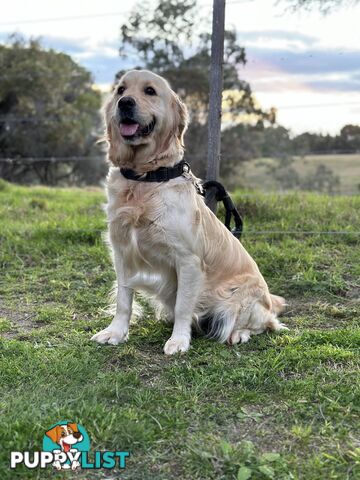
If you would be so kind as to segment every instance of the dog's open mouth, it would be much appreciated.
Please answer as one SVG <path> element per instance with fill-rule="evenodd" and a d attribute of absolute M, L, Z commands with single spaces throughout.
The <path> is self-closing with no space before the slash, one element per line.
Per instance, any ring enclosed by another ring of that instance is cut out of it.
<path fill-rule="evenodd" d="M 70 451 L 71 447 L 71 445 L 64 442 L 63 443 L 63 449 L 66 454 L 68 451 Z"/>
<path fill-rule="evenodd" d="M 121 120 L 119 128 L 120 128 L 120 133 L 124 138 L 128 139 L 132 139 L 138 137 L 142 137 L 147 136 L 153 131 L 156 122 L 155 117 L 147 126 L 142 126 L 138 123 L 131 119 L 126 118 Z"/>

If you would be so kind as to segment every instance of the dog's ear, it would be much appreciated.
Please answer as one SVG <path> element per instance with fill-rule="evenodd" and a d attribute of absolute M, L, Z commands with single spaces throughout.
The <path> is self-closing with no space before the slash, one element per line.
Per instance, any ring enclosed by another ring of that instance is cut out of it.
<path fill-rule="evenodd" d="M 57 425 L 57 426 L 54 427 L 46 432 L 45 435 L 49 437 L 54 443 L 58 443 L 58 442 L 60 439 L 60 433 L 61 427 Z"/>
<path fill-rule="evenodd" d="M 78 432 L 78 427 L 76 423 L 68 423 L 68 425 L 73 431 L 74 432 Z"/>
<path fill-rule="evenodd" d="M 187 108 L 178 95 L 173 91 L 173 102 L 175 110 L 176 119 L 177 127 L 177 138 L 181 145 L 184 146 L 184 135 L 187 129 L 189 121 L 189 117 Z"/>

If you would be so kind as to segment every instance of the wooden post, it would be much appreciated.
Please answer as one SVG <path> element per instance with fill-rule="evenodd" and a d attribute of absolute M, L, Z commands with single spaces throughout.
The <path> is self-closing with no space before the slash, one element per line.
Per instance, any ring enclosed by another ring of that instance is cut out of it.
<path fill-rule="evenodd" d="M 225 5 L 225 0 L 213 0 L 212 46 L 211 47 L 211 61 L 209 83 L 210 83 L 209 104 L 208 129 L 207 175 L 206 180 L 218 180 L 220 163 L 221 133 L 221 113 L 223 80 L 223 63 L 224 41 Z M 208 189 L 206 193 L 206 203 L 213 212 L 216 212 L 216 203 L 215 194 L 217 192 L 212 189 Z"/>

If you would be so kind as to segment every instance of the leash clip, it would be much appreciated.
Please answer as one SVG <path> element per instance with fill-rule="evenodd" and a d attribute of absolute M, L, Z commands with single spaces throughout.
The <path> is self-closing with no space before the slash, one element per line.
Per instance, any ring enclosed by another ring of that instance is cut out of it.
<path fill-rule="evenodd" d="M 189 164 L 185 161 L 183 163 L 183 173 L 189 173 L 191 169 Z"/>

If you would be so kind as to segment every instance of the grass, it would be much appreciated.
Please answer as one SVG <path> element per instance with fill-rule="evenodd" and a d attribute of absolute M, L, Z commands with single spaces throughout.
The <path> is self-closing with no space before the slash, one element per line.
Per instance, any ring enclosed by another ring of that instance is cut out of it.
<path fill-rule="evenodd" d="M 155 320 L 153 311 L 146 305 L 144 317 L 132 326 L 129 342 L 119 347 L 100 346 L 89 341 L 91 335 L 108 324 L 109 319 L 104 312 L 114 275 L 101 235 L 105 225 L 102 209 L 103 193 L 98 190 L 27 188 L 0 183 L 0 261 L 2 272 L 0 279 L 0 367 L 1 375 L 0 478 L 5 479 L 49 478 L 49 470 L 8 469 L 10 451 L 41 450 L 43 433 L 56 421 L 66 419 L 81 423 L 90 435 L 93 450 L 131 450 L 131 458 L 122 474 L 104 471 L 75 473 L 76 478 L 121 478 L 135 480 L 275 479 L 338 480 L 360 478 L 359 417 L 360 410 L 359 355 L 360 338 L 359 319 L 360 238 L 350 232 L 359 229 L 360 197 L 320 197 L 314 194 L 292 194 L 284 196 L 236 193 L 235 198 L 245 217 L 245 234 L 242 241 L 258 263 L 273 292 L 284 295 L 290 304 L 284 320 L 291 329 L 283 334 L 266 334 L 252 338 L 249 343 L 231 348 L 199 337 L 194 338 L 191 350 L 185 355 L 168 358 L 163 355 L 162 348 L 172 328 Z M 250 232 L 296 230 L 347 230 L 347 235 L 283 235 L 278 233 L 259 235 Z M 63 478 L 63 474 L 51 473 L 56 478 Z"/>
<path fill-rule="evenodd" d="M 301 177 L 313 174 L 318 166 L 322 164 L 331 169 L 334 175 L 338 176 L 340 181 L 339 193 L 346 195 L 353 194 L 359 194 L 360 182 L 360 154 L 333 154 L 329 155 L 312 155 L 301 157 L 295 157 L 295 161 L 292 165 Z M 240 172 L 239 180 L 253 188 L 261 188 L 262 190 L 273 191 L 277 189 L 277 185 L 273 175 L 268 174 L 265 164 L 273 162 L 272 159 L 261 158 L 250 162 L 246 162 Z"/>

